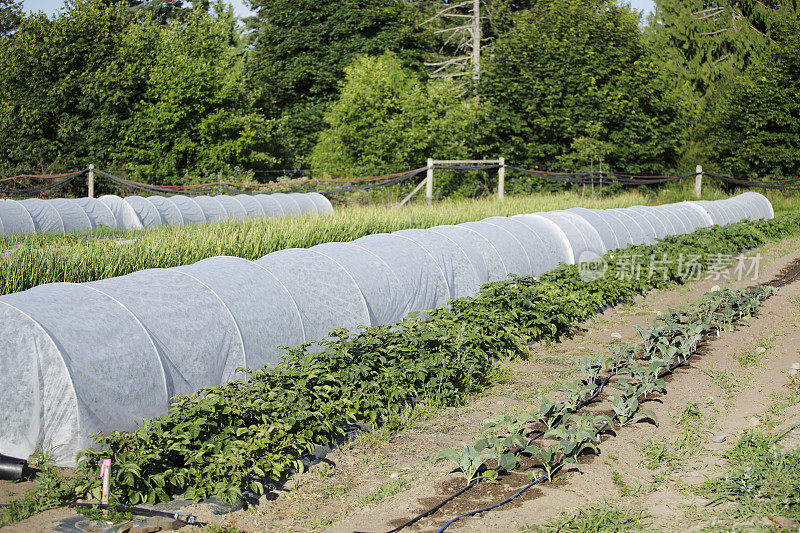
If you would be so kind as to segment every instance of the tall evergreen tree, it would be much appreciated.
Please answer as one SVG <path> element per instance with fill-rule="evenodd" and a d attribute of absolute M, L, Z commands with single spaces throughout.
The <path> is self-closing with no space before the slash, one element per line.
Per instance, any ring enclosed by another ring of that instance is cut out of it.
<path fill-rule="evenodd" d="M 710 103 L 712 121 L 709 136 L 714 148 L 713 154 L 715 163 L 723 170 L 741 178 L 752 179 L 767 178 L 800 177 L 800 21 L 794 20 L 786 23 L 782 30 L 776 30 L 774 36 L 775 42 L 765 56 L 758 59 L 746 73 L 731 80 Z"/>
<path fill-rule="evenodd" d="M 758 57 L 764 54 L 773 38 L 774 29 L 784 18 L 797 18 L 800 7 L 798 0 L 656 0 L 656 13 L 651 20 L 650 29 L 655 48 L 659 51 L 664 69 L 683 90 L 694 108 L 698 108 L 717 82 L 742 72 Z"/>

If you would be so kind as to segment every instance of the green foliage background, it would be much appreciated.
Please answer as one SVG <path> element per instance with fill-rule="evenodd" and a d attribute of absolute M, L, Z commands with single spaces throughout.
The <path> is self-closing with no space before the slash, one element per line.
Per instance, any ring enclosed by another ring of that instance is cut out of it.
<path fill-rule="evenodd" d="M 797 1 L 724 1 L 710 7 L 701 1 L 656 0 L 656 12 L 645 22 L 621 0 L 485 0 L 481 3 L 484 44 L 480 83 L 466 76 L 450 81 L 429 79 L 432 62 L 463 53 L 440 32 L 449 22 L 432 16 L 446 4 L 436 0 L 249 0 L 255 14 L 242 23 L 221 0 L 192 2 L 67 0 L 58 15 L 24 14 L 13 0 L 0 1 L 0 175 L 20 170 L 75 170 L 91 163 L 155 184 L 175 184 L 219 173 L 253 177 L 240 169 L 271 172 L 254 174 L 258 180 L 275 179 L 281 169 L 316 168 L 336 177 L 375 175 L 422 166 L 427 158 L 506 158 L 509 164 L 530 168 L 587 171 L 605 170 L 639 173 L 685 173 L 701 162 L 706 169 L 752 178 L 780 179 L 798 174 Z M 474 196 L 492 192 L 486 176 L 475 172 L 441 177 L 441 195 Z M 509 175 L 510 192 L 555 188 L 539 180 Z"/>

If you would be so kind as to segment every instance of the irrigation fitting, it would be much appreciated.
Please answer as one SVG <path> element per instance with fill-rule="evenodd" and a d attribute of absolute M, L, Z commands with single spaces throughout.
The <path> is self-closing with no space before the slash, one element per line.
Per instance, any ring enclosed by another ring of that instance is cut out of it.
<path fill-rule="evenodd" d="M 21 478 L 24 470 L 27 465 L 27 461 L 25 460 L 7 456 L 0 454 L 0 480 L 17 480 Z"/>

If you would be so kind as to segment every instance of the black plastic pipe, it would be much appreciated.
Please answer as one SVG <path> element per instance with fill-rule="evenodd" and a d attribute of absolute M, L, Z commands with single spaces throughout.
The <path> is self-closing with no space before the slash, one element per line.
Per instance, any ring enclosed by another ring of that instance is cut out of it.
<path fill-rule="evenodd" d="M 28 464 L 25 460 L 7 456 L 0 454 L 0 480 L 17 480 L 21 478 L 25 467 Z"/>

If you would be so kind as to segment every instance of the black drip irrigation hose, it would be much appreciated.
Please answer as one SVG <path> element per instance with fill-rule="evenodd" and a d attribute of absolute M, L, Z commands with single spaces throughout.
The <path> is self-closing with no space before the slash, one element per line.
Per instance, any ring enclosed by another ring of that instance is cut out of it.
<path fill-rule="evenodd" d="M 106 504 L 97 504 L 77 502 L 68 502 L 50 508 L 66 507 L 76 509 L 94 509 L 118 511 L 129 513 L 133 515 L 149 517 L 160 517 L 169 518 L 187 525 L 201 526 L 205 526 L 206 524 L 197 520 L 196 516 L 189 514 L 182 515 L 182 514 L 137 507 Z M 5 504 L 0 504 L 0 509 L 6 509 L 11 507 L 11 505 Z"/>
<path fill-rule="evenodd" d="M 794 274 L 788 277 L 788 273 L 779 281 L 773 280 L 766 284 L 775 288 L 779 288 L 795 280 L 800 274 L 800 259 L 795 264 L 797 265 L 797 269 Z M 777 282 L 777 284 L 773 285 L 772 284 Z"/>
<path fill-rule="evenodd" d="M 126 512 L 134 515 L 150 517 L 161 517 L 170 518 L 188 525 L 205 526 L 206 524 L 198 521 L 196 516 L 189 514 L 182 515 L 182 514 L 143 508 L 118 505 L 104 504 L 97 504 L 77 502 L 69 502 L 62 505 L 64 507 L 69 507 L 75 509 L 96 509 Z"/>
<path fill-rule="evenodd" d="M 451 525 L 462 518 L 464 518 L 492 510 L 512 501 L 534 486 L 543 482 L 547 479 L 551 479 L 553 474 L 562 469 L 565 463 L 563 462 L 554 467 L 549 476 L 545 475 L 535 479 L 504 500 L 486 507 L 468 512 L 455 517 L 450 520 L 439 529 L 436 533 L 442 533 Z M 595 438 L 599 438 L 599 436 L 610 423 L 604 421 L 601 426 L 595 430 Z M 611 419 L 612 421 L 617 419 L 618 415 L 615 414 Z"/>
<path fill-rule="evenodd" d="M 403 529 L 432 514 L 451 501 L 482 481 L 480 477 L 470 482 L 465 486 L 427 510 L 422 513 L 417 515 L 408 521 L 385 533 L 396 533 Z M 596 399 L 613 376 L 617 373 L 618 369 L 614 369 L 610 374 L 606 376 L 597 389 L 591 396 L 583 400 L 577 405 L 576 410 L 580 409 L 587 405 Z M 530 445 L 534 441 L 544 436 L 547 431 L 539 431 L 527 440 L 526 445 Z M 563 420 L 563 414 L 558 419 L 549 429 L 557 428 Z"/>
<path fill-rule="evenodd" d="M 432 514 L 451 501 L 482 481 L 482 478 L 477 478 L 455 493 L 449 496 L 424 512 L 417 515 L 403 524 L 393 529 L 385 533 L 396 533 L 403 529 Z M 615 376 L 621 367 L 611 369 L 611 372 L 605 377 L 592 395 L 578 403 L 575 410 L 580 409 L 591 403 L 600 395 L 611 378 Z M 538 431 L 526 441 L 526 446 L 538 439 L 543 437 L 546 431 Z M 564 419 L 562 414 L 555 423 L 549 429 L 557 428 Z M 612 419 L 616 418 L 615 414 Z"/>
<path fill-rule="evenodd" d="M 511 496 L 498 503 L 454 517 L 436 532 L 441 533 L 458 520 L 497 508 L 512 501 L 532 487 L 543 482 L 548 476 L 542 476 L 523 487 Z M 415 517 L 403 524 L 386 533 L 396 533 L 403 529 L 432 514 L 451 501 L 479 483 L 482 478 L 478 478 L 452 495 L 443 500 L 433 507 Z M 579 403 L 578 410 L 596 399 L 611 379 L 623 367 L 619 367 L 612 370 L 604 379 L 593 394 Z M 699 342 L 691 353 L 672 365 L 666 370 L 658 375 L 659 379 L 673 372 L 679 367 L 687 363 L 689 359 L 697 353 Z M 780 287 L 789 283 L 800 275 L 800 268 L 790 277 L 785 276 L 775 287 Z M 541 430 L 527 441 L 528 445 L 545 434 Z M 719 335 L 720 330 L 718 326 L 716 330 L 706 335 L 706 339 Z M 604 422 L 594 435 L 598 436 L 605 429 L 608 423 Z M 556 472 L 563 467 L 565 463 L 561 463 L 550 473 Z M 563 419 L 563 415 L 553 426 L 557 427 Z M 618 415 L 612 416 L 612 421 L 618 419 Z"/>
<path fill-rule="evenodd" d="M 426 511 L 416 516 L 410 520 L 385 533 L 395 533 L 401 530 L 434 513 L 451 501 L 461 495 L 481 481 L 481 478 L 476 478 L 465 486 L 457 491 Z"/>
<path fill-rule="evenodd" d="M 442 526 L 436 533 L 440 533 L 446 530 L 451 525 L 462 518 L 465 518 L 480 513 L 492 510 L 505 504 L 515 499 L 529 489 L 547 479 L 547 474 L 532 481 L 528 484 L 524 486 L 511 496 L 504 500 L 484 508 L 471 511 L 455 517 Z M 554 468 L 552 473 L 556 473 L 563 467 L 564 463 L 561 463 Z"/>

